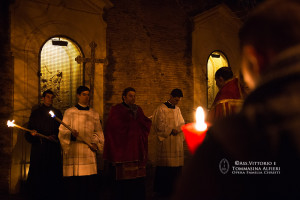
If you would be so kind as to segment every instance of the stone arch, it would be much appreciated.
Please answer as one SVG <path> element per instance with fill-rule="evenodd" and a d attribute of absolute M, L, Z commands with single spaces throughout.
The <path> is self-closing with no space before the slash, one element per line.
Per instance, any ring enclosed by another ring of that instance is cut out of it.
<path fill-rule="evenodd" d="M 225 53 L 230 64 L 234 72 L 238 72 L 240 60 L 238 32 L 242 22 L 224 3 L 213 8 L 194 17 L 194 29 L 192 33 L 192 60 L 194 72 L 194 107 L 201 106 L 207 109 L 207 59 L 212 51 L 219 50 Z"/>
<path fill-rule="evenodd" d="M 209 110 L 219 89 L 217 87 L 215 81 L 215 73 L 219 68 L 224 67 L 228 67 L 231 65 L 230 64 L 225 53 L 219 50 L 214 50 L 216 51 L 211 52 L 207 60 L 207 102 L 207 107 Z"/>
<path fill-rule="evenodd" d="M 79 0 L 69 1 L 38 1 L 16 0 L 11 6 L 11 48 L 13 57 L 14 69 L 14 110 L 13 117 L 18 124 L 26 126 L 31 112 L 31 107 L 39 102 L 39 81 L 38 77 L 39 63 L 39 52 L 44 42 L 51 37 L 57 35 L 65 35 L 77 42 L 82 49 L 84 55 L 90 56 L 90 49 L 89 45 L 92 40 L 99 45 L 96 50 L 96 58 L 106 58 L 106 24 L 102 17 L 103 9 L 112 7 L 112 4 L 107 0 L 103 0 L 97 1 L 93 0 L 83 1 Z M 22 163 L 28 163 L 30 150 L 24 138 L 18 131 L 14 130 L 12 142 L 13 150 L 10 183 L 10 193 L 17 193 L 20 189 L 20 182 L 24 177 L 21 173 L 26 173 L 26 169 L 22 171 L 25 165 Z M 97 83 L 95 86 L 96 93 L 94 102 L 97 107 L 93 107 L 102 115 L 103 111 L 103 88 L 101 88 L 103 84 L 103 64 L 96 65 L 95 79 Z"/>
<path fill-rule="evenodd" d="M 54 107 L 61 110 L 63 112 L 68 108 L 76 104 L 76 91 L 77 87 L 83 84 L 84 78 L 84 69 L 82 63 L 77 63 L 74 59 L 78 56 L 83 56 L 80 46 L 78 46 L 77 42 L 70 38 L 65 36 L 55 36 L 48 39 L 43 45 L 40 50 L 39 57 L 39 67 L 38 71 L 39 81 L 39 98 L 45 90 L 50 89 L 54 92 L 55 96 L 53 103 Z M 54 45 L 53 42 L 58 41 L 65 42 L 66 45 Z"/>

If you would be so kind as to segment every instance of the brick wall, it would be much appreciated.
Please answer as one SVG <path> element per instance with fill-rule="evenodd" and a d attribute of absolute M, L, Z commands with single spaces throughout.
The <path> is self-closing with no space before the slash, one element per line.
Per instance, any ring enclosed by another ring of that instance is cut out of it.
<path fill-rule="evenodd" d="M 193 121 L 193 72 L 191 64 L 191 22 L 188 17 L 177 3 L 173 0 L 110 0 L 115 6 L 106 12 L 104 18 L 107 23 L 107 48 L 109 63 L 104 70 L 104 125 L 110 108 L 114 104 L 121 102 L 121 96 L 123 89 L 130 86 L 136 88 L 136 104 L 141 106 L 146 116 L 151 116 L 156 107 L 167 100 L 172 89 L 178 88 L 182 89 L 184 96 L 183 100 L 179 103 L 184 119 L 188 122 Z M 155 159 L 155 143 L 156 139 L 154 135 L 150 133 L 149 138 L 149 158 L 151 164 Z M 186 158 L 190 157 L 186 148 Z M 152 185 L 150 180 L 148 187 Z"/>
<path fill-rule="evenodd" d="M 180 7 L 174 0 L 110 0 L 115 6 L 108 10 L 104 17 L 107 23 L 107 45 L 109 58 L 109 64 L 104 70 L 104 122 L 112 105 L 120 102 L 123 89 L 130 86 L 136 88 L 136 103 L 142 107 L 146 116 L 150 116 L 155 108 L 161 103 L 168 100 L 170 91 L 175 88 L 182 88 L 184 95 L 183 101 L 179 105 L 186 121 L 193 120 L 192 116 L 193 98 L 193 74 L 191 65 L 190 22 L 187 16 Z"/>

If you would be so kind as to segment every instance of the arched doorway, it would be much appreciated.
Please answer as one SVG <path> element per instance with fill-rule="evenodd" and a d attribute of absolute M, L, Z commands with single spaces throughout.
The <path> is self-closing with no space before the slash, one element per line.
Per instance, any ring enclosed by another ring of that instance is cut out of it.
<path fill-rule="evenodd" d="M 40 96 L 46 89 L 51 89 L 55 94 L 56 98 L 54 99 L 53 106 L 63 111 L 72 106 L 76 103 L 76 88 L 83 83 L 84 72 L 82 64 L 78 64 L 74 59 L 78 56 L 83 56 L 81 51 L 77 44 L 70 39 L 63 37 L 53 37 L 47 40 L 41 49 L 40 54 Z"/>
<path fill-rule="evenodd" d="M 220 51 L 213 51 L 210 55 L 207 62 L 207 99 L 208 97 L 207 101 L 208 103 L 207 108 L 210 109 L 216 95 L 218 91 L 218 87 L 216 86 L 215 79 L 215 73 L 219 68 L 224 67 L 228 67 L 229 65 L 228 61 L 224 53 Z"/>

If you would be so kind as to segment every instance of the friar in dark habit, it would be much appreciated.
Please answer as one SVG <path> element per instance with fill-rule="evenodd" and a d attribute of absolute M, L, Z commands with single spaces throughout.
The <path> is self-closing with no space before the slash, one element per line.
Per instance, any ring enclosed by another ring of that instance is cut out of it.
<path fill-rule="evenodd" d="M 34 130 L 32 133 L 26 133 L 25 136 L 26 139 L 31 145 L 30 165 L 27 182 L 27 189 L 28 193 L 27 197 L 30 199 L 35 200 L 59 199 L 61 191 L 62 181 L 62 168 L 61 149 L 60 144 L 58 138 L 58 129 L 60 124 L 49 115 L 49 111 L 52 110 L 58 118 L 62 119 L 62 114 L 59 110 L 52 107 L 54 97 L 54 93 L 50 90 L 46 90 L 42 96 L 43 103 L 37 108 L 33 110 L 30 116 L 28 127 L 29 129 Z M 44 135 L 48 137 L 48 139 L 42 138 L 37 136 L 36 132 Z"/>

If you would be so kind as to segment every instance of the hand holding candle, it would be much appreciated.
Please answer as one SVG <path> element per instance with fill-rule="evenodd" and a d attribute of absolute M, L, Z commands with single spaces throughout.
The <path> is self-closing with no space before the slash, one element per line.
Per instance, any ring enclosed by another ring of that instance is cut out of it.
<path fill-rule="evenodd" d="M 49 113 L 51 116 L 53 118 L 61 124 L 62 124 L 68 129 L 72 132 L 73 130 L 71 127 L 66 124 L 61 120 L 57 117 L 56 116 L 52 110 L 50 110 Z"/>
<path fill-rule="evenodd" d="M 196 113 L 196 123 L 190 123 L 182 126 L 182 130 L 183 130 L 188 147 L 191 153 L 194 154 L 197 148 L 203 141 L 206 135 L 207 128 L 207 124 L 205 123 L 205 119 L 204 112 L 202 108 L 203 107 L 198 107 Z"/>
<path fill-rule="evenodd" d="M 53 118 L 72 132 L 70 133 L 74 135 L 73 136 L 80 138 L 82 141 L 83 142 L 89 146 L 93 151 L 97 150 L 94 145 L 88 142 L 79 136 L 79 134 L 76 130 L 72 129 L 72 128 L 57 117 L 55 115 L 53 111 L 51 110 L 50 109 L 49 113 L 51 116 Z"/>
<path fill-rule="evenodd" d="M 25 128 L 14 123 L 16 121 L 14 120 L 10 121 L 9 119 L 7 122 L 7 126 L 10 127 L 15 127 L 25 131 L 29 131 L 27 132 L 34 133 L 32 135 L 36 136 L 49 140 L 56 142 L 58 141 L 55 141 L 47 136 L 44 135 L 37 132 L 36 131 Z"/>

